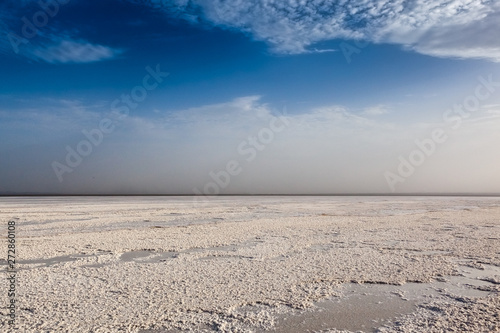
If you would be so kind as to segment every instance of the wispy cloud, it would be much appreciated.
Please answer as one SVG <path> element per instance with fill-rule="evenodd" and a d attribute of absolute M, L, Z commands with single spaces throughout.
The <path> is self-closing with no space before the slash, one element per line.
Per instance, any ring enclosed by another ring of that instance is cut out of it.
<path fill-rule="evenodd" d="M 190 2 L 191 9 L 197 3 L 205 20 L 215 25 L 244 32 L 252 35 L 254 39 L 267 42 L 274 52 L 292 54 L 314 52 L 314 43 L 340 38 L 345 39 L 359 39 L 377 43 L 394 43 L 424 54 L 441 57 L 482 58 L 500 62 L 500 39 L 497 34 L 500 27 L 500 4 L 487 0 L 377 0 L 331 1 L 325 0 L 287 1 L 259 0 L 255 1 L 221 0 L 208 1 L 202 0 L 195 0 Z M 178 7 L 188 11 L 185 4 Z"/>
<path fill-rule="evenodd" d="M 387 106 L 383 105 L 379 105 L 370 107 L 364 109 L 362 113 L 363 115 L 372 116 L 377 116 L 389 113 Z"/>
<path fill-rule="evenodd" d="M 336 39 L 355 39 L 375 43 L 388 43 L 400 45 L 406 49 L 431 56 L 472 59 L 486 59 L 500 63 L 500 38 L 498 32 L 500 25 L 500 5 L 499 1 L 483 0 L 343 0 L 338 1 L 324 0 L 279 1 L 269 0 L 244 1 L 238 0 L 177 0 L 173 1 L 151 0 L 127 0 L 134 3 L 149 6 L 153 9 L 162 11 L 171 18 L 183 19 L 194 24 L 212 25 L 245 33 L 257 40 L 267 42 L 273 52 L 281 54 L 295 54 L 331 52 L 335 49 L 318 47 L 318 43 Z M 70 63 L 99 61 L 112 58 L 121 53 L 118 49 L 73 38 L 68 40 L 60 40 L 55 43 L 42 45 L 34 41 L 29 41 L 36 46 L 23 54 L 52 63 Z M 12 21 L 9 17 L 7 7 L 0 5 L 0 9 L 5 10 L 4 14 L 0 13 L 0 34 L 7 35 Z M 5 37 L 0 43 L 0 52 L 6 52 L 10 46 Z M 25 2 L 14 3 L 13 8 L 22 7 Z"/>
<path fill-rule="evenodd" d="M 102 115 L 99 111 L 103 108 L 103 104 L 85 104 L 79 100 L 44 98 L 22 102 L 17 102 L 15 110 L 7 108 L 0 108 L 0 130 L 6 130 L 13 129 L 15 130 L 32 132 L 63 133 L 68 133 L 72 131 L 78 131 L 83 126 L 88 126 L 101 119 Z M 12 98 L 7 98 L 7 100 L 12 100 Z"/>
<path fill-rule="evenodd" d="M 42 46 L 34 49 L 31 53 L 34 58 L 42 60 L 49 63 L 87 63 L 101 61 L 113 58 L 122 53 L 122 50 L 112 48 L 98 44 L 94 44 L 84 41 L 77 41 L 66 39 L 57 42 L 53 45 L 47 46 Z"/>
<path fill-rule="evenodd" d="M 121 54 L 123 50 L 91 42 L 74 34 L 79 30 L 71 29 L 71 32 L 61 27 L 56 20 L 61 7 L 57 2 L 48 5 L 43 1 L 25 0 L 27 1 L 7 1 L 0 4 L 0 53 L 21 56 L 33 60 L 56 64 L 75 63 L 89 63 L 111 59 Z M 46 18 L 40 23 L 34 24 L 33 17 Z"/>

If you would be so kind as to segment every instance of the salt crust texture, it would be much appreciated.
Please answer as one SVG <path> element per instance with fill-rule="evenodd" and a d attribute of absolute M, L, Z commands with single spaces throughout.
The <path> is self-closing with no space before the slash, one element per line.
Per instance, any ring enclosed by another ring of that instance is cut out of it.
<path fill-rule="evenodd" d="M 342 297 L 341 286 L 349 283 L 404 285 L 411 282 L 427 283 L 459 274 L 458 262 L 480 268 L 484 265 L 500 266 L 500 200 L 496 198 L 401 197 L 220 197 L 196 202 L 186 197 L 63 197 L 57 198 L 3 198 L 0 203 L 0 219 L 5 226 L 9 220 L 16 220 L 18 266 L 17 330 L 21 332 L 262 332 L 275 330 L 279 318 L 291 311 L 308 310 L 318 301 L 331 297 Z M 459 301 L 440 299 L 418 302 L 415 311 L 379 328 L 379 332 L 499 332 L 499 276 L 489 276 L 491 294 L 487 297 L 463 298 Z M 7 308 L 1 307 L 0 331 L 7 330 Z M 4 237 L 2 243 L 6 254 L 7 244 Z M 329 332 L 341 332 L 333 327 Z"/>

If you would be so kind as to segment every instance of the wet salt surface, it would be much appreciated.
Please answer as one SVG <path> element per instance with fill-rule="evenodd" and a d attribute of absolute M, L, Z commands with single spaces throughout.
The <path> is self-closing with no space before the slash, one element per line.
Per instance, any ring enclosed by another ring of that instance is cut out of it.
<path fill-rule="evenodd" d="M 372 332 L 377 328 L 404 314 L 411 313 L 415 308 L 415 301 L 404 300 L 393 293 L 395 287 L 386 285 L 369 286 L 365 285 L 348 285 L 344 287 L 344 294 L 342 297 L 324 300 L 315 303 L 313 308 L 306 312 L 294 313 L 283 315 L 277 321 L 276 328 L 271 332 L 287 333 L 312 332 L 331 329 Z"/>
<path fill-rule="evenodd" d="M 212 255 L 198 258 L 198 260 L 209 260 L 217 258 L 230 258 L 234 257 L 239 258 L 243 258 L 243 256 L 237 255 L 232 256 L 227 254 L 218 254 L 221 253 L 234 253 L 240 249 L 252 247 L 262 242 L 256 241 L 249 241 L 236 245 L 202 248 L 194 248 L 181 251 L 164 252 L 144 251 L 132 251 L 123 253 L 120 257 L 120 260 L 125 262 L 148 263 L 156 263 L 171 259 L 177 258 L 180 254 L 184 254 L 213 253 Z"/>
<path fill-rule="evenodd" d="M 478 297 L 485 297 L 494 293 L 480 290 L 475 288 L 491 285 L 491 282 L 482 280 L 486 276 L 500 276 L 500 267 L 489 265 L 483 265 L 485 269 L 476 269 L 460 265 L 458 272 L 463 276 L 451 276 L 444 279 L 430 283 L 409 283 L 399 286 L 383 284 L 346 284 L 341 287 L 343 295 L 339 297 L 331 298 L 316 302 L 312 308 L 305 311 L 295 311 L 279 316 L 276 326 L 271 332 L 288 333 L 313 332 L 327 330 L 343 330 L 367 332 L 375 332 L 381 327 L 390 323 L 399 317 L 414 312 L 418 304 L 422 304 L 439 299 L 454 302 L 460 302 L 460 298 L 465 297 L 471 298 Z"/>

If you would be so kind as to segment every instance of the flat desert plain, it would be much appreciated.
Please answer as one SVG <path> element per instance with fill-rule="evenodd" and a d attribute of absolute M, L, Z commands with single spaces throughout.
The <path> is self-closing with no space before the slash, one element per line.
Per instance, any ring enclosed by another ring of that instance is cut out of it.
<path fill-rule="evenodd" d="M 189 197 L 0 197 L 0 217 L 3 226 L 0 264 L 7 275 L 8 221 L 16 221 L 16 297 L 15 328 L 8 324 L 7 278 L 0 286 L 2 299 L 0 331 L 39 332 L 382 332 L 500 332 L 500 199 L 491 197 L 339 197 L 317 196 L 289 197 L 265 196 L 251 197 L 238 196 L 195 199 Z"/>

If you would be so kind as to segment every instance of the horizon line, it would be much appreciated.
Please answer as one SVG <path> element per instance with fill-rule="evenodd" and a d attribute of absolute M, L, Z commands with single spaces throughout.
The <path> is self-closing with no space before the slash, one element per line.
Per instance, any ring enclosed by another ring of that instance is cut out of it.
<path fill-rule="evenodd" d="M 103 194 L 93 193 L 71 194 L 63 193 L 28 193 L 8 193 L 0 194 L 0 197 L 55 197 L 68 196 L 72 197 L 79 196 L 152 196 L 185 197 L 218 197 L 241 196 L 437 196 L 444 197 L 448 196 L 453 197 L 467 196 L 474 197 L 500 197 L 500 193 L 471 193 L 467 192 L 447 193 L 430 193 L 426 192 L 404 193 L 324 193 L 310 194 L 298 193 L 288 194 L 278 193 L 266 194 L 262 193 L 252 194 L 242 194 L 244 193 L 230 194 L 204 195 L 194 194 L 163 194 L 159 193 L 155 194 L 145 194 L 135 193 L 119 194 L 107 193 Z"/>

